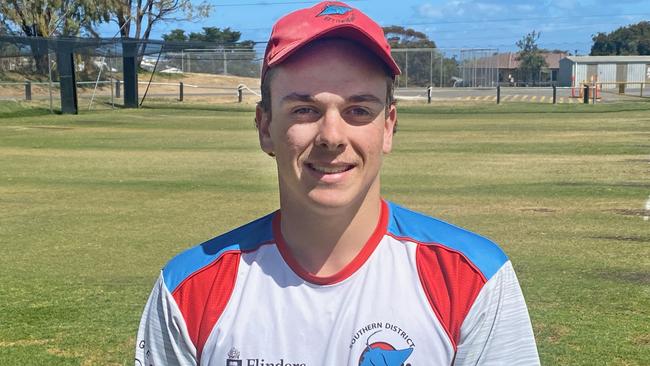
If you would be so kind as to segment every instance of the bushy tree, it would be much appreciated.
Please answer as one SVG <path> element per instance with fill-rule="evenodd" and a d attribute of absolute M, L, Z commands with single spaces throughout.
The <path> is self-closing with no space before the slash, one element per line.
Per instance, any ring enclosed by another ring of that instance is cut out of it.
<path fill-rule="evenodd" d="M 432 82 L 436 85 L 449 85 L 452 76 L 457 73 L 457 65 L 456 60 L 445 58 L 443 54 L 437 50 L 431 51 L 417 51 L 409 52 L 408 55 L 404 52 L 394 52 L 393 56 L 396 61 L 402 70 L 403 74 L 398 81 L 398 86 L 427 86 Z M 428 38 L 426 34 L 410 28 L 405 28 L 401 26 L 388 26 L 383 28 L 386 37 L 392 49 L 405 49 L 422 48 L 435 49 L 436 45 L 434 41 Z M 442 66 L 444 80 L 440 80 L 441 70 Z"/>
<path fill-rule="evenodd" d="M 197 1 L 187 0 L 109 0 L 116 3 L 113 12 L 118 24 L 120 36 L 125 39 L 127 38 L 146 41 L 150 39 L 151 33 L 156 25 L 171 21 L 199 19 L 207 17 L 212 9 L 212 5 L 205 1 L 197 4 Z M 143 55 L 146 44 L 146 42 L 141 45 L 139 55 Z M 138 65 L 141 61 L 141 57 L 138 57 Z"/>
<path fill-rule="evenodd" d="M 392 48 L 436 48 L 435 42 L 429 39 L 427 35 L 421 32 L 409 28 L 405 28 L 401 26 L 388 26 L 383 28 L 384 33 L 388 41 Z"/>
<path fill-rule="evenodd" d="M 5 32 L 21 36 L 32 37 L 64 36 L 68 37 L 84 35 L 97 36 L 95 29 L 97 24 L 109 21 L 111 12 L 116 0 L 1 0 L 0 5 L 0 26 Z M 47 69 L 47 46 L 42 42 L 35 42 L 31 49 L 38 73 L 44 73 Z"/>
<path fill-rule="evenodd" d="M 2 0 L 0 4 L 0 20 L 5 28 L 12 30 L 14 34 L 30 37 L 40 36 L 45 37 L 52 35 L 69 36 L 89 35 L 96 36 L 95 26 L 102 22 L 110 21 L 111 10 L 118 0 Z"/>
<path fill-rule="evenodd" d="M 527 34 L 519 41 L 516 44 L 519 49 L 517 59 L 520 63 L 518 69 L 519 73 L 524 77 L 524 81 L 531 81 L 533 82 L 538 81 L 541 69 L 548 66 L 542 52 L 539 48 L 537 42 L 541 34 L 533 30 L 532 32 Z"/>
<path fill-rule="evenodd" d="M 174 29 L 167 34 L 163 34 L 162 38 L 166 41 L 180 42 L 187 41 L 189 37 L 185 34 L 185 30 L 181 29 Z"/>
<path fill-rule="evenodd" d="M 593 56 L 606 55 L 650 55 L 650 22 L 643 21 L 636 24 L 618 28 L 618 29 L 610 33 L 606 33 L 600 32 L 592 37 L 593 43 L 590 54 Z"/>
<path fill-rule="evenodd" d="M 175 29 L 164 35 L 161 37 L 166 41 L 172 41 L 181 42 L 185 41 L 202 42 L 192 47 L 196 48 L 208 48 L 217 49 L 222 48 L 242 50 L 253 50 L 255 42 L 250 40 L 240 41 L 241 36 L 241 32 L 233 30 L 229 27 L 222 29 L 218 27 L 203 27 L 202 32 L 192 32 L 186 35 L 184 30 L 180 29 Z"/>
<path fill-rule="evenodd" d="M 223 29 L 216 27 L 203 27 L 202 32 L 192 32 L 186 35 L 184 30 L 180 29 L 175 29 L 162 36 L 165 41 L 182 42 L 188 42 L 188 47 L 195 49 L 206 49 L 215 50 L 217 53 L 196 53 L 192 55 L 193 59 L 191 70 L 193 72 L 215 73 L 221 71 L 218 65 L 229 60 L 228 67 L 228 74 L 243 76 L 257 76 L 259 69 L 259 64 L 255 61 L 254 42 L 249 40 L 240 41 L 241 36 L 241 32 L 233 30 L 228 27 Z"/>

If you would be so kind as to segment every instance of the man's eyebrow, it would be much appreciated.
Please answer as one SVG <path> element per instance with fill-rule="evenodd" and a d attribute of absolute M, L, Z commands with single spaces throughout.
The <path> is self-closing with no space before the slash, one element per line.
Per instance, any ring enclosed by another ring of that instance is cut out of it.
<path fill-rule="evenodd" d="M 347 98 L 347 102 L 356 103 L 362 103 L 367 102 L 380 104 L 384 105 L 384 101 L 374 95 L 370 94 L 361 94 L 357 95 L 354 95 Z M 316 102 L 313 96 L 308 94 L 292 93 L 287 95 L 281 99 L 281 103 L 296 102 L 301 102 L 312 103 Z"/>
<path fill-rule="evenodd" d="M 384 105 L 384 101 L 374 95 L 370 94 L 362 94 L 360 95 L 354 95 L 348 98 L 348 102 L 357 103 L 370 102 Z"/>
<path fill-rule="evenodd" d="M 281 99 L 281 103 L 296 102 L 304 102 L 311 103 L 315 102 L 314 98 L 310 95 L 306 94 L 292 93 L 287 95 Z"/>

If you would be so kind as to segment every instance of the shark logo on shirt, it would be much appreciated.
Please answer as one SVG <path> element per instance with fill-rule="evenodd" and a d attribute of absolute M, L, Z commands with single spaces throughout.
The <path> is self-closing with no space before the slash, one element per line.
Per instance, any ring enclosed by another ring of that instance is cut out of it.
<path fill-rule="evenodd" d="M 359 366 L 402 366 L 409 357 L 413 351 L 413 348 L 408 348 L 397 350 L 390 344 L 386 342 L 376 342 L 370 343 L 370 338 L 381 331 L 381 329 L 371 334 L 367 339 L 365 348 L 360 358 Z"/>

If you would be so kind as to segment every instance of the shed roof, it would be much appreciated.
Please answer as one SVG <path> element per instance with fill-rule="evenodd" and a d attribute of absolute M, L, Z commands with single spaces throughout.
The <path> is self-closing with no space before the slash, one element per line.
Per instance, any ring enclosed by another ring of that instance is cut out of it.
<path fill-rule="evenodd" d="M 565 58 L 577 63 L 650 63 L 650 56 L 568 56 Z"/>
<path fill-rule="evenodd" d="M 507 52 L 505 53 L 499 53 L 491 56 L 478 59 L 476 65 L 478 67 L 506 69 L 515 69 L 519 67 L 520 61 L 517 60 L 518 56 L 518 52 Z M 559 60 L 565 57 L 567 53 L 559 53 L 543 52 L 542 55 L 545 59 L 549 69 L 559 69 Z"/>

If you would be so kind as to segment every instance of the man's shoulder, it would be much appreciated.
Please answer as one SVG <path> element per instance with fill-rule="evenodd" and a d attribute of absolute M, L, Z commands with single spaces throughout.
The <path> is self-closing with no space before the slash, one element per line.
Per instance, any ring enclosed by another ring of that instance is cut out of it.
<path fill-rule="evenodd" d="M 273 234 L 272 223 L 275 213 L 271 213 L 228 232 L 211 239 L 203 243 L 182 252 L 170 260 L 163 269 L 163 277 L 166 285 L 170 292 L 171 292 L 187 278 L 200 271 L 218 260 L 227 253 L 238 253 L 253 250 L 262 245 L 273 241 Z"/>
<path fill-rule="evenodd" d="M 469 260 L 483 275 L 486 279 L 490 279 L 509 259 L 499 246 L 492 241 L 480 235 L 433 217 L 403 207 L 393 203 L 389 203 L 390 215 L 387 234 L 399 240 L 415 242 L 419 244 L 440 246 L 448 250 L 459 253 Z"/>

